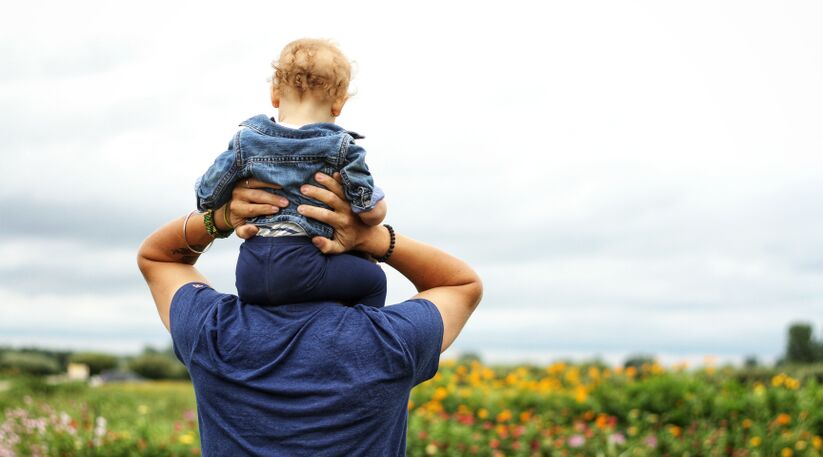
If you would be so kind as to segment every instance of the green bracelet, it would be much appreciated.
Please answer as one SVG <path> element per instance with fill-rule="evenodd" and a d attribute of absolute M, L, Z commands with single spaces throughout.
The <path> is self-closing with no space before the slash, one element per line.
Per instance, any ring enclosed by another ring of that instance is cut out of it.
<path fill-rule="evenodd" d="M 214 212 L 211 208 L 204 213 L 204 223 L 207 233 L 211 236 L 215 238 L 226 238 L 232 234 L 234 230 L 232 229 L 224 232 L 219 230 L 216 225 L 214 221 Z"/>

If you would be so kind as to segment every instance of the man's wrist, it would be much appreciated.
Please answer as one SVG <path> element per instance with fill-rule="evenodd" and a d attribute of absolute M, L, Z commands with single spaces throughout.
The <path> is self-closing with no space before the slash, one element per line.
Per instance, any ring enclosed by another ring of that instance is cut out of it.
<path fill-rule="evenodd" d="M 367 253 L 373 257 L 377 258 L 382 257 L 386 254 L 390 246 L 391 238 L 389 230 L 383 225 L 377 226 L 369 226 L 356 249 Z"/>

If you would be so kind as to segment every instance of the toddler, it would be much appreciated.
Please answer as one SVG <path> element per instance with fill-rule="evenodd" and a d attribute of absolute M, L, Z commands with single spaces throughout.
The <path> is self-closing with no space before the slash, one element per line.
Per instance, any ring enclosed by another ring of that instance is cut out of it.
<path fill-rule="evenodd" d="M 278 111 L 278 121 L 261 114 L 242 123 L 225 151 L 195 184 L 199 210 L 215 210 L 228 202 L 235 182 L 252 177 L 282 186 L 273 192 L 287 198 L 291 204 L 274 215 L 257 217 L 248 221 L 259 228 L 257 235 L 241 244 L 236 270 L 236 286 L 239 296 L 244 302 L 261 305 L 274 305 L 325 300 L 332 300 L 383 307 L 386 294 L 386 276 L 378 265 L 354 254 L 324 255 L 310 242 L 313 236 L 333 237 L 333 229 L 326 224 L 302 216 L 295 209 L 301 204 L 329 207 L 318 201 L 306 198 L 299 190 L 302 185 L 311 182 L 317 172 L 341 174 L 346 197 L 353 211 L 368 225 L 379 225 L 385 217 L 386 207 L 382 190 L 375 186 L 365 160 L 365 150 L 353 141 L 364 137 L 334 124 L 348 98 L 348 87 L 351 76 L 351 65 L 339 49 L 327 40 L 301 39 L 288 44 L 273 64 L 274 72 L 271 83 L 271 103 Z"/>

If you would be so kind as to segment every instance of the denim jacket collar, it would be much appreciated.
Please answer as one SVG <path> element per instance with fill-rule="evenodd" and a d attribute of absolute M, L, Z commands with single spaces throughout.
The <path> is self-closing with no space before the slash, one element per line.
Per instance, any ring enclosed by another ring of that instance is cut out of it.
<path fill-rule="evenodd" d="M 273 119 L 261 114 L 253 117 L 241 123 L 240 126 L 244 126 L 250 128 L 268 136 L 292 138 L 310 138 L 330 135 L 342 133 L 346 133 L 350 135 L 355 139 L 363 139 L 365 137 L 355 132 L 349 131 L 333 123 L 316 123 L 304 125 L 298 129 L 292 129 L 278 125 Z"/>

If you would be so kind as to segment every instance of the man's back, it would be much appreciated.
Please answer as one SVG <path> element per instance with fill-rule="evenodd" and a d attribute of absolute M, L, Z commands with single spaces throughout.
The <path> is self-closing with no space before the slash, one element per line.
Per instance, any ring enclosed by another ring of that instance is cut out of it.
<path fill-rule="evenodd" d="M 409 391 L 415 385 L 433 376 L 437 369 L 443 334 L 443 325 L 439 312 L 432 303 L 421 299 L 379 309 L 360 305 L 349 307 L 335 303 L 305 303 L 272 307 L 261 307 L 242 303 L 235 296 L 219 293 L 201 283 L 189 283 L 178 290 L 171 304 L 171 330 L 177 355 L 189 369 L 197 397 L 203 455 L 301 455 L 324 456 L 347 455 L 404 456 Z"/>

